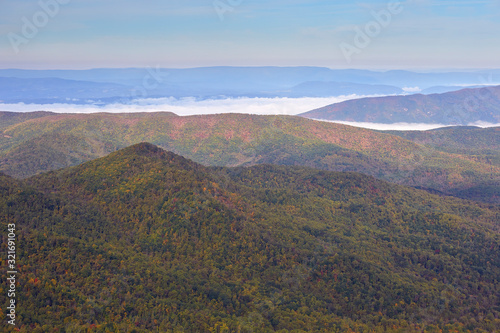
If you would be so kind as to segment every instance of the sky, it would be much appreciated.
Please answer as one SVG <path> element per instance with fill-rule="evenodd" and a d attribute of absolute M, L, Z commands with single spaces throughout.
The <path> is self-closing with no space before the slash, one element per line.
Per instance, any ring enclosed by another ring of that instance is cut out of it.
<path fill-rule="evenodd" d="M 481 1 L 434 0 L 383 1 L 373 0 L 357 1 L 283 0 L 86 0 L 0 0 L 0 68 L 47 69 L 75 69 L 123 67 L 153 67 L 178 68 L 208 66 L 322 66 L 332 68 L 401 69 L 423 70 L 450 69 L 500 68 L 500 0 Z"/>

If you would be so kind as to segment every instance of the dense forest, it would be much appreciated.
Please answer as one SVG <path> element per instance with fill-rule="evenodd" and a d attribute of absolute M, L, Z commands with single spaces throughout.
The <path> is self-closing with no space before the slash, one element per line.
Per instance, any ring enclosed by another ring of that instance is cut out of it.
<path fill-rule="evenodd" d="M 391 182 L 430 190 L 435 193 L 441 192 L 463 198 L 492 203 L 500 203 L 500 128 L 485 129 L 460 127 L 420 132 L 394 132 L 386 133 L 339 124 L 318 121 L 292 116 L 264 116 L 241 114 L 202 115 L 183 117 L 166 112 L 119 114 L 59 114 L 47 112 L 16 113 L 12 112 L 0 112 L 0 171 L 16 178 L 26 178 L 40 173 L 76 165 L 141 142 L 148 142 L 207 166 L 250 166 L 258 164 L 270 164 L 304 166 L 331 171 L 349 171 L 358 172 Z"/>
<path fill-rule="evenodd" d="M 500 331 L 500 211 L 498 205 L 461 200 L 389 183 L 359 173 L 323 171 L 299 166 L 206 167 L 147 143 L 141 143 L 79 165 L 19 180 L 0 173 L 0 219 L 5 230 L 7 224 L 16 224 L 17 247 L 17 331 L 22 332 L 491 332 Z M 7 323 L 5 306 L 1 306 L 0 317 L 3 331 L 14 331 Z M 7 282 L 3 280 L 0 304 L 7 304 Z M 2 236 L 2 253 L 7 253 L 7 235 L 5 231 Z M 1 266 L 6 267 L 6 255 L 1 255 Z"/>

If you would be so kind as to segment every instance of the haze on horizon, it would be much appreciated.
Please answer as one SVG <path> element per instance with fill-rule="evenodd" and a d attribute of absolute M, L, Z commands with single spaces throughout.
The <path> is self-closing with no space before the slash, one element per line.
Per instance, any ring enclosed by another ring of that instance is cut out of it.
<path fill-rule="evenodd" d="M 0 14 L 0 68 L 43 69 L 66 69 L 140 67 L 163 67 L 167 68 L 211 66 L 321 66 L 333 68 L 405 69 L 422 70 L 453 68 L 457 69 L 500 68 L 498 34 L 500 30 L 500 2 L 495 0 L 467 1 L 446 0 L 442 1 L 428 0 L 393 1 L 367 0 L 362 2 L 305 0 L 282 1 L 242 0 L 145 1 L 115 0 L 101 1 L 59 0 L 22 1 L 7 0 L 2 2 Z"/>

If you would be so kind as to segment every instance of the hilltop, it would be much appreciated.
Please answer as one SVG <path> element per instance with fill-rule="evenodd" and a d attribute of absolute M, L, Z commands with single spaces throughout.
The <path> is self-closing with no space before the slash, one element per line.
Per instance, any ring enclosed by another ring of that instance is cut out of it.
<path fill-rule="evenodd" d="M 206 167 L 147 143 L 141 143 L 79 165 L 29 178 L 23 181 L 0 175 L 0 216 L 4 223 L 15 223 L 19 242 L 18 269 L 23 278 L 18 290 L 20 332 L 63 330 L 71 331 L 202 332 L 269 332 L 282 331 L 347 332 L 352 331 L 419 332 L 425 330 L 492 331 L 500 329 L 498 300 L 500 281 L 498 207 L 474 204 L 454 198 L 444 198 L 356 173 L 330 172 L 301 167 L 259 165 L 247 168 Z"/>
<path fill-rule="evenodd" d="M 408 140 L 400 136 L 338 124 L 310 120 L 301 117 L 285 116 L 263 116 L 239 114 L 228 114 L 180 117 L 174 113 L 154 113 L 114 114 L 27 114 L 6 126 L 0 139 L 0 170 L 14 177 L 23 178 L 39 173 L 75 165 L 93 159 L 104 156 L 118 149 L 144 141 L 149 142 L 208 166 L 246 166 L 265 163 L 308 166 L 331 171 L 356 171 L 389 181 L 433 190 L 489 202 L 499 201 L 498 180 L 500 169 L 497 149 L 490 145 L 490 152 L 466 151 L 447 151 L 438 147 Z M 0 113 L 4 118 L 15 119 L 10 113 Z M 476 189 L 474 195 L 467 195 L 467 189 Z"/>

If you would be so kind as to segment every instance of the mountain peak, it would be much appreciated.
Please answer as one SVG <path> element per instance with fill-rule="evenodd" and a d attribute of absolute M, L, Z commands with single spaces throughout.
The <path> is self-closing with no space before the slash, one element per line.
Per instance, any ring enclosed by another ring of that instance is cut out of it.
<path fill-rule="evenodd" d="M 128 153 L 137 154 L 143 156 L 154 156 L 163 155 L 168 152 L 164 150 L 155 145 L 148 142 L 143 142 L 136 144 L 123 149 L 122 150 L 123 153 Z"/>
<path fill-rule="evenodd" d="M 107 165 L 111 164 L 120 165 L 125 165 L 132 170 L 133 169 L 147 169 L 148 165 L 160 163 L 166 166 L 179 168 L 187 170 L 190 169 L 198 169 L 201 165 L 175 153 L 170 151 L 167 151 L 153 144 L 146 142 L 143 142 L 124 148 L 97 160 L 100 164 Z M 83 166 L 94 161 L 90 161 L 81 165 Z"/>
<path fill-rule="evenodd" d="M 143 142 L 116 151 L 104 157 L 83 163 L 73 168 L 63 169 L 55 172 L 48 176 L 52 182 L 57 183 L 58 191 L 63 191 L 74 186 L 83 188 L 87 194 L 95 195 L 100 191 L 106 191 L 113 187 L 118 188 L 124 191 L 131 190 L 128 185 L 123 185 L 128 183 L 150 189 L 156 188 L 164 175 L 175 173 L 177 176 L 191 174 L 204 178 L 206 168 L 196 163 L 172 152 L 166 151 L 150 143 Z M 37 176 L 30 180 L 34 184 L 38 184 L 48 191 L 53 191 L 53 186 L 51 190 L 38 182 L 44 176 Z M 68 182 L 61 180 L 70 180 Z"/>

